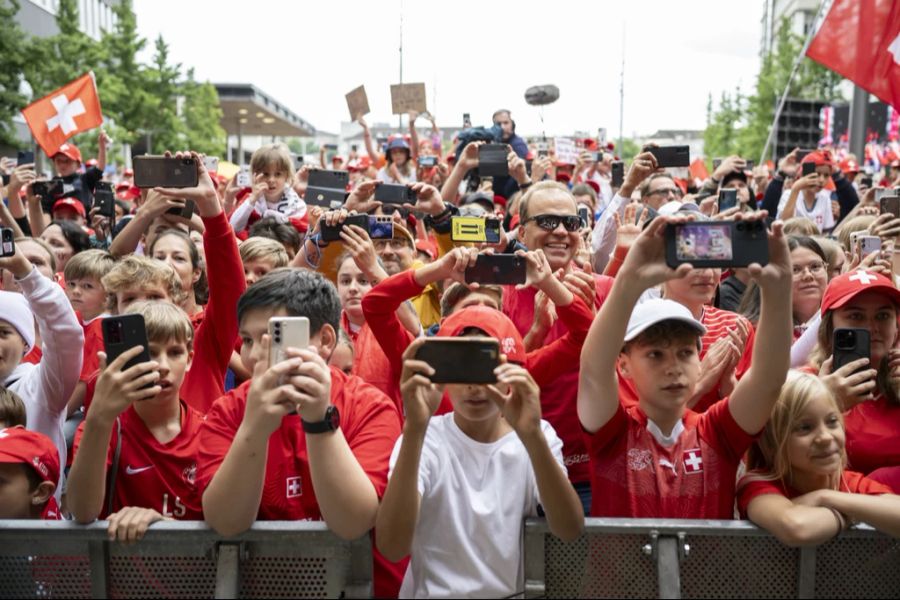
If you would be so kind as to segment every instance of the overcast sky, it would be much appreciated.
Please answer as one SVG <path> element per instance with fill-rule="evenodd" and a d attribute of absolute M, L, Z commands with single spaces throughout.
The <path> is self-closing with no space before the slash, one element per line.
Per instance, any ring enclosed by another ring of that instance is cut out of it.
<path fill-rule="evenodd" d="M 577 130 L 593 132 L 604 126 L 614 138 L 619 132 L 619 93 L 624 31 L 625 74 L 624 135 L 651 133 L 659 129 L 704 129 L 708 93 L 717 99 L 723 90 L 752 89 L 757 74 L 763 0 L 647 0 L 587 2 L 500 2 L 464 0 L 421 2 L 403 0 L 403 82 L 425 82 L 428 104 L 441 125 L 460 126 L 463 112 L 471 113 L 474 125 L 489 124 L 492 112 L 501 106 L 511 109 L 520 134 L 569 134 Z M 389 85 L 399 81 L 400 0 L 286 3 L 269 0 L 200 2 L 164 0 L 135 0 L 139 33 L 151 42 L 161 32 L 170 46 L 172 61 L 194 66 L 199 79 L 218 83 L 252 83 L 321 130 L 338 133 L 341 121 L 349 120 L 344 94 L 365 83 L 372 112 L 367 121 L 397 123 L 390 113 Z M 526 105 L 523 94 L 529 86 L 552 83 L 560 87 L 560 100 L 544 108 L 543 129 L 538 108 Z"/>

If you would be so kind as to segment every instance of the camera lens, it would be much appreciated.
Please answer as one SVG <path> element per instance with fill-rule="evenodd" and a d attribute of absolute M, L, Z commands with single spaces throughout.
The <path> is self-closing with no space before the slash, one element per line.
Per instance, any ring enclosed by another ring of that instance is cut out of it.
<path fill-rule="evenodd" d="M 280 344 L 281 342 L 281 336 L 276 334 L 274 337 L 274 342 Z"/>
<path fill-rule="evenodd" d="M 851 331 L 838 331 L 836 338 L 836 346 L 842 349 L 846 349 L 855 347 L 855 332 Z"/>

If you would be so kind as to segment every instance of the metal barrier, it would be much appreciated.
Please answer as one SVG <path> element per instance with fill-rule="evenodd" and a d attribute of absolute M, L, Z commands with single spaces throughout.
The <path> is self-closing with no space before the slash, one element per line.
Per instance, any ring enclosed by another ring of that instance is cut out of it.
<path fill-rule="evenodd" d="M 69 522 L 0 520 L 0 598 L 274 598 L 371 597 L 372 556 L 370 536 L 349 542 L 339 539 L 320 522 L 259 522 L 248 531 L 233 538 L 223 539 L 201 522 L 162 522 L 154 524 L 138 544 L 108 543 L 105 522 L 82 526 Z"/>
<path fill-rule="evenodd" d="M 526 597 L 569 598 L 575 597 L 660 598 L 897 598 L 900 593 L 900 542 L 864 526 L 856 527 L 820 547 L 789 548 L 767 533 L 746 521 L 718 521 L 590 518 L 586 522 L 585 534 L 575 542 L 567 544 L 552 536 L 544 520 L 527 520 L 525 537 L 525 563 Z"/>

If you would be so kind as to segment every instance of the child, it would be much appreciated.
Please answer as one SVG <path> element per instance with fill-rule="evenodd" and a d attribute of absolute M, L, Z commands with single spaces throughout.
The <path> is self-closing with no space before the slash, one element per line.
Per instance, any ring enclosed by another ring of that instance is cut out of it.
<path fill-rule="evenodd" d="M 521 364 L 526 359 L 523 342 L 512 322 L 499 312 L 478 306 L 459 310 L 442 323 L 439 336 L 488 336 L 499 340 L 507 358 L 496 370 L 497 385 L 446 385 L 455 412 L 434 417 L 443 390 L 429 381 L 434 367 L 413 358 L 424 340 L 415 340 L 405 352 L 401 385 L 406 420 L 403 435 L 396 443 L 392 456 L 389 482 L 376 519 L 376 545 L 387 558 L 395 561 L 408 554 L 411 558 L 399 597 L 455 596 L 462 597 L 511 597 L 524 588 L 521 545 L 525 517 L 537 516 L 538 504 L 542 505 L 552 533 L 569 542 L 579 536 L 583 528 L 583 510 L 578 496 L 568 480 L 562 456 L 562 444 L 551 426 L 541 419 L 539 387 Z"/>
<path fill-rule="evenodd" d="M 239 250 L 243 268 L 245 281 L 247 288 L 257 281 L 267 273 L 277 268 L 286 267 L 289 261 L 288 255 L 283 245 L 275 240 L 263 237 L 251 237 L 240 244 Z"/>
<path fill-rule="evenodd" d="M 104 250 L 87 250 L 72 257 L 65 267 L 64 274 L 66 294 L 83 328 L 85 338 L 81 376 L 81 381 L 86 381 L 98 368 L 97 354 L 103 347 L 102 331 L 100 326 L 101 318 L 107 315 L 108 296 L 101 282 L 103 278 L 116 264 L 115 258 Z"/>
<path fill-rule="evenodd" d="M 75 438 L 75 458 L 69 475 L 66 505 L 79 523 L 89 523 L 98 518 L 109 518 L 110 535 L 124 541 L 139 540 L 150 524 L 164 518 L 191 520 L 202 519 L 199 496 L 195 486 L 201 416 L 181 398 L 181 387 L 192 360 L 193 326 L 183 310 L 167 302 L 141 302 L 130 305 L 129 313 L 142 315 L 145 323 L 151 360 L 123 370 L 127 361 L 140 353 L 141 347 L 132 348 L 107 365 L 105 354 L 101 353 L 102 372 L 97 382 L 91 407 Z"/>
<path fill-rule="evenodd" d="M 0 429 L 0 481 L 4 482 L 0 488 L 0 519 L 60 519 L 54 495 L 60 475 L 58 450 L 48 437 L 38 432 L 26 430 L 22 425 Z"/>
<path fill-rule="evenodd" d="M 105 290 L 109 297 L 109 306 L 111 314 L 125 314 L 133 302 L 161 300 L 180 305 L 185 293 L 177 274 L 172 267 L 164 262 L 141 256 L 131 255 L 118 262 L 101 280 Z"/>
<path fill-rule="evenodd" d="M 658 217 L 641 233 L 630 250 L 583 346 L 577 403 L 579 419 L 585 431 L 592 475 L 592 516 L 725 519 L 733 517 L 735 476 L 742 456 L 758 432 L 765 426 L 788 369 L 792 330 L 790 297 L 792 274 L 787 243 L 778 222 L 769 233 L 769 263 L 763 267 L 756 263 L 749 266 L 751 277 L 759 283 L 764 304 L 757 334 L 766 344 L 754 348 L 753 367 L 736 386 L 732 394 L 699 416 L 686 408 L 700 376 L 699 341 L 706 330 L 685 306 L 670 300 L 649 300 L 635 306 L 646 289 L 691 272 L 691 264 L 681 264 L 676 270 L 665 265 L 665 226 L 689 221 L 686 217 Z M 638 396 L 638 405 L 625 409 L 617 394 L 617 364 L 623 376 L 632 381 Z M 757 222 L 765 217 L 764 211 L 751 216 L 737 215 L 738 220 Z"/>
<path fill-rule="evenodd" d="M 282 144 L 271 144 L 262 147 L 255 151 L 251 158 L 250 168 L 252 173 L 253 183 L 250 193 L 231 215 L 230 221 L 235 233 L 246 237 L 246 228 L 261 218 L 272 217 L 282 223 L 290 223 L 301 233 L 307 231 L 306 216 L 306 205 L 288 184 L 294 179 L 293 162 L 287 147 Z"/>
<path fill-rule="evenodd" d="M 0 429 L 19 426 L 25 427 L 27 422 L 25 406 L 21 399 L 18 395 L 4 387 L 0 385 Z"/>
<path fill-rule="evenodd" d="M 893 495 L 888 487 L 846 468 L 845 434 L 840 406 L 826 385 L 814 375 L 794 371 L 789 374 L 769 422 L 748 455 L 748 473 L 739 484 L 738 506 L 742 517 L 750 519 L 789 546 L 822 544 L 840 533 L 851 523 L 863 521 L 890 535 L 900 538 L 900 497 Z"/>

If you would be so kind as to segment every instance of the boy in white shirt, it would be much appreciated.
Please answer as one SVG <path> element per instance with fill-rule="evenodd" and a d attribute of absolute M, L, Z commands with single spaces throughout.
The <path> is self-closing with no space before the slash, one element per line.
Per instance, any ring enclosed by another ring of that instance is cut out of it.
<path fill-rule="evenodd" d="M 524 367 L 525 345 L 512 322 L 498 310 L 475 305 L 454 313 L 443 322 L 438 336 L 449 337 L 476 335 L 496 338 L 507 359 L 495 370 L 497 385 L 448 384 L 445 389 L 453 405 L 453 413 L 433 417 L 444 390 L 429 381 L 435 370 L 424 362 L 412 359 L 424 340 L 416 340 L 405 352 L 401 386 L 406 422 L 391 456 L 389 482 L 376 518 L 376 541 L 379 551 L 391 561 L 412 555 L 400 592 L 400 597 L 503 597 L 524 593 L 524 577 L 520 550 L 525 517 L 536 516 L 538 504 L 542 505 L 552 532 L 565 541 L 576 539 L 583 531 L 583 508 L 563 465 L 562 444 L 551 426 L 541 419 L 539 388 Z"/>

